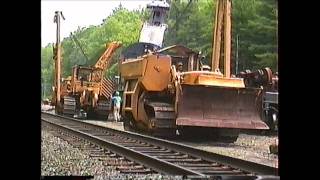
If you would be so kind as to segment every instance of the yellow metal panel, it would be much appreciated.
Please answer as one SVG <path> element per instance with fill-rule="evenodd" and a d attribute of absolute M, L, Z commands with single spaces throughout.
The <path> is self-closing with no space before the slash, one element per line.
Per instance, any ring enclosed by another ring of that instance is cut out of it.
<path fill-rule="evenodd" d="M 183 80 L 182 84 L 199 85 L 217 86 L 222 87 L 245 88 L 245 83 L 244 85 L 243 79 L 239 78 L 227 78 L 216 76 L 212 74 L 207 74 L 191 73 L 189 74 L 184 74 L 183 76 Z"/>
<path fill-rule="evenodd" d="M 128 60 L 124 62 L 121 63 L 120 70 L 122 77 L 126 79 L 130 79 L 137 78 L 143 76 L 144 72 L 145 72 L 146 64 L 146 59 L 140 58 L 141 59 Z"/>
<path fill-rule="evenodd" d="M 167 88 L 169 82 L 170 72 L 171 62 L 171 58 L 168 56 L 162 56 L 158 57 L 155 55 L 151 55 L 147 57 L 148 59 L 146 70 L 144 77 L 142 79 L 142 83 L 144 87 L 147 91 L 161 91 Z"/>

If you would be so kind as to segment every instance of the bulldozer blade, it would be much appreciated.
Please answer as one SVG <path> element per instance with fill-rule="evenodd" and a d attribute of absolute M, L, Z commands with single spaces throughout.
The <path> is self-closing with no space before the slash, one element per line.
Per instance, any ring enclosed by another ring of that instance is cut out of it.
<path fill-rule="evenodd" d="M 261 110 L 262 104 L 261 100 L 260 89 L 246 88 L 233 88 L 205 86 L 199 85 L 182 85 L 182 94 L 180 97 L 178 104 L 178 109 L 176 123 L 177 126 L 186 126 L 209 127 L 225 128 L 248 129 L 270 129 L 261 117 Z"/>

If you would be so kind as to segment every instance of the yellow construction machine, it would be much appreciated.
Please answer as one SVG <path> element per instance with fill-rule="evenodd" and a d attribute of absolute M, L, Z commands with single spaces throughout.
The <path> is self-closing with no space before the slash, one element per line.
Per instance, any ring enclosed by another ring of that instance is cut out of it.
<path fill-rule="evenodd" d="M 114 89 L 114 82 L 110 79 L 104 77 L 105 71 L 109 66 L 110 60 L 116 49 L 120 47 L 122 43 L 114 41 L 108 44 L 105 51 L 93 67 L 87 67 L 79 65 L 75 65 L 72 69 L 72 75 L 64 79 L 61 76 L 61 59 L 60 28 L 60 17 L 62 13 L 57 11 L 55 15 L 55 21 L 57 24 L 57 42 L 54 48 L 55 74 L 55 84 L 53 88 L 53 99 L 52 101 L 55 106 L 56 113 L 61 114 L 74 116 L 75 117 L 84 118 L 88 115 L 107 119 L 109 112 L 111 109 L 110 99 Z"/>
<path fill-rule="evenodd" d="M 124 51 L 121 61 L 120 70 L 124 83 L 122 114 L 126 129 L 132 128 L 144 130 L 160 136 L 168 136 L 175 135 L 177 131 L 181 134 L 195 135 L 204 132 L 222 136 L 230 136 L 232 140 L 236 140 L 240 129 L 269 129 L 268 125 L 264 122 L 262 114 L 262 94 L 263 88 L 259 87 L 250 87 L 246 86 L 244 79 L 231 76 L 230 70 L 231 36 L 231 4 L 230 0 L 217 0 L 214 31 L 213 51 L 211 63 L 211 68 L 203 64 L 201 53 L 180 45 L 175 45 L 163 48 L 161 47 L 166 24 L 163 23 L 165 14 L 170 6 L 163 1 L 154 1 L 147 6 L 152 12 L 152 16 L 150 20 L 144 24 L 140 36 L 140 42 L 133 45 Z"/>

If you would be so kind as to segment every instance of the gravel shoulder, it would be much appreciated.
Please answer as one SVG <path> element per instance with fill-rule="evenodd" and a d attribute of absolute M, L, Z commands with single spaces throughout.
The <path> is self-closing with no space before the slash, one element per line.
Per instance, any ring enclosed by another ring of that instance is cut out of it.
<path fill-rule="evenodd" d="M 42 131 L 41 159 L 41 175 L 45 176 L 50 175 L 78 175 L 82 176 L 91 175 L 98 175 L 102 176 L 109 175 L 117 175 L 117 172 L 114 167 L 110 166 L 105 166 L 104 162 L 99 160 L 90 158 L 88 153 L 82 151 L 78 149 L 73 147 L 65 141 L 52 135 L 51 133 L 46 131 Z"/>
<path fill-rule="evenodd" d="M 249 161 L 274 167 L 278 167 L 278 155 L 272 154 L 269 151 L 269 146 L 279 140 L 277 136 L 262 136 L 254 135 L 240 134 L 239 137 L 235 143 L 221 143 L 213 141 L 200 141 L 202 140 L 192 141 L 178 140 L 178 142 L 192 146 L 202 150 L 224 155 L 240 159 L 248 160 Z"/>

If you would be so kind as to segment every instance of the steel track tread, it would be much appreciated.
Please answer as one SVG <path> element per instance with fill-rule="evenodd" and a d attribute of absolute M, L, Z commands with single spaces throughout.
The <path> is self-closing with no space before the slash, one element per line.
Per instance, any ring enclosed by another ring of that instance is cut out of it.
<path fill-rule="evenodd" d="M 150 117 L 150 122 L 152 127 L 154 127 L 151 134 L 154 136 L 159 137 L 171 137 L 175 135 L 176 135 L 175 127 L 176 129 L 175 120 L 175 114 L 174 107 L 172 104 L 161 102 L 148 102 L 146 105 L 152 108 L 154 112 L 154 117 Z"/>

